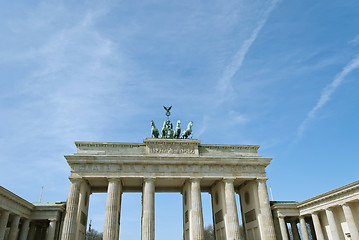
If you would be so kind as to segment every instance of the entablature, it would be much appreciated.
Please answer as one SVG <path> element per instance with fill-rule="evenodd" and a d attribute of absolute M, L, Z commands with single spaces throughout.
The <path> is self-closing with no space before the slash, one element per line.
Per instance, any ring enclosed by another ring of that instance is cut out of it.
<path fill-rule="evenodd" d="M 33 208 L 34 208 L 34 205 L 28 202 L 15 194 L 4 188 L 0 186 L 0 208 L 11 212 L 11 214 L 15 214 L 24 217 L 29 217 Z"/>
<path fill-rule="evenodd" d="M 258 156 L 259 145 L 228 145 L 200 144 L 201 142 L 196 139 L 167 139 L 147 138 L 141 143 L 126 143 L 104 142 L 75 142 L 77 148 L 77 152 L 75 155 L 143 155 L 170 156 L 213 156 L 222 157 L 226 156 L 231 157 L 254 157 Z"/>

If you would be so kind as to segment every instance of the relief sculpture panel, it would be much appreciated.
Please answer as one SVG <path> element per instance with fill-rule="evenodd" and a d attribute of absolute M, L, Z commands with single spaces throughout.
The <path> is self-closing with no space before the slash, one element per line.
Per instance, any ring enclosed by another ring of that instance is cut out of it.
<path fill-rule="evenodd" d="M 161 140 L 145 140 L 146 148 L 146 154 L 149 155 L 189 155 L 198 156 L 198 146 L 200 142 L 196 140 L 189 140 L 183 141 L 179 140 L 175 141 Z"/>

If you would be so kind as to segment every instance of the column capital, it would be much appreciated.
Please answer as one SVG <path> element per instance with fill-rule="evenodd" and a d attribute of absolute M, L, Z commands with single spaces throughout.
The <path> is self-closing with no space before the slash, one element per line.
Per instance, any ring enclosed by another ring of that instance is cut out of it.
<path fill-rule="evenodd" d="M 69 177 L 70 182 L 74 184 L 80 184 L 81 183 L 83 179 L 81 178 L 77 178 Z"/>
<path fill-rule="evenodd" d="M 120 182 L 122 180 L 120 178 L 116 178 L 110 177 L 112 178 L 107 178 L 108 182 L 116 182 L 116 181 Z"/>
<path fill-rule="evenodd" d="M 320 211 L 315 211 L 310 213 L 312 214 L 310 215 L 313 215 L 318 216 L 319 212 Z"/>
<path fill-rule="evenodd" d="M 286 216 L 282 215 L 279 215 L 276 217 L 284 219 Z"/>
<path fill-rule="evenodd" d="M 346 203 L 341 203 L 340 206 L 346 206 L 350 207 L 350 202 L 344 202 Z"/>
<path fill-rule="evenodd" d="M 261 182 L 265 182 L 270 178 L 264 177 L 259 177 L 255 179 L 257 180 L 255 181 Z"/>
<path fill-rule="evenodd" d="M 222 181 L 228 183 L 233 183 L 235 179 L 236 181 L 236 178 L 223 178 Z"/>
<path fill-rule="evenodd" d="M 323 210 L 331 212 L 333 211 L 332 207 L 333 209 L 333 206 L 329 207 L 328 207 Z"/>
<path fill-rule="evenodd" d="M 197 177 L 199 178 L 189 178 L 189 181 L 192 182 L 200 182 L 202 178 Z"/>
<path fill-rule="evenodd" d="M 12 213 L 8 210 L 2 210 L 0 211 L 1 213 L 1 219 L 8 218 L 10 217 L 8 216 Z"/>
<path fill-rule="evenodd" d="M 145 182 L 155 182 L 155 179 L 157 178 L 153 177 L 144 177 L 143 180 Z"/>
<path fill-rule="evenodd" d="M 303 215 L 299 215 L 299 219 L 304 219 L 306 217 Z"/>

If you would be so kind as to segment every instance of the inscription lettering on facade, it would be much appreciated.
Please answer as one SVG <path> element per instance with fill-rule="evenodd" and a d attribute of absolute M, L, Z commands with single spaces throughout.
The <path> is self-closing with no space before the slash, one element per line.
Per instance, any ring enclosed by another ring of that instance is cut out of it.
<path fill-rule="evenodd" d="M 145 139 L 146 147 L 146 153 L 150 155 L 192 155 L 194 156 L 198 155 L 198 146 L 200 142 L 196 140 L 178 141 L 166 141 L 160 142 L 147 139 L 146 141 Z"/>
<path fill-rule="evenodd" d="M 194 147 L 185 148 L 181 148 L 181 146 L 174 146 L 170 148 L 165 147 L 167 146 L 163 146 L 159 145 L 161 146 L 151 146 L 149 149 L 149 153 L 156 154 L 164 154 L 162 153 L 169 154 L 195 154 L 195 150 Z"/>

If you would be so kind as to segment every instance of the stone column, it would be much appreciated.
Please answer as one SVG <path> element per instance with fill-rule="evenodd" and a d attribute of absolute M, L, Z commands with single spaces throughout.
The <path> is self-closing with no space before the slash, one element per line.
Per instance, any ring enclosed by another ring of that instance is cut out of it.
<path fill-rule="evenodd" d="M 47 232 L 47 228 L 48 226 L 44 224 L 41 226 L 40 237 L 41 240 L 43 239 L 46 239 Z M 35 239 L 37 240 L 37 238 Z"/>
<path fill-rule="evenodd" d="M 4 210 L 1 212 L 0 225 L 0 240 L 4 240 L 5 233 L 7 225 L 10 212 L 6 210 Z"/>
<path fill-rule="evenodd" d="M 258 195 L 260 212 L 260 216 L 259 227 L 261 235 L 262 240 L 276 240 L 274 225 L 271 211 L 270 206 L 269 200 L 266 183 L 266 179 L 259 179 L 257 180 L 258 184 Z"/>
<path fill-rule="evenodd" d="M 315 231 L 315 232 L 317 238 L 317 240 L 324 240 L 324 236 L 320 222 L 319 218 L 318 213 L 312 213 L 312 218 Z"/>
<path fill-rule="evenodd" d="M 285 221 L 284 216 L 278 216 L 280 228 L 282 239 L 283 240 L 289 240 L 289 238 L 287 228 Z"/>
<path fill-rule="evenodd" d="M 28 236 L 28 240 L 34 240 L 35 235 L 37 226 L 36 225 L 35 223 L 31 223 L 30 226 L 30 228 Z"/>
<path fill-rule="evenodd" d="M 69 194 L 66 205 L 66 212 L 62 233 L 62 240 L 75 240 L 77 228 L 77 221 L 76 223 L 78 209 L 79 201 L 79 195 L 80 189 L 81 179 L 70 179 L 70 182 L 71 181 Z"/>
<path fill-rule="evenodd" d="M 346 203 L 342 205 L 342 207 L 347 224 L 351 235 L 352 240 L 353 239 L 359 239 L 359 235 L 358 230 L 355 223 L 352 211 L 348 203 Z"/>
<path fill-rule="evenodd" d="M 304 216 L 299 216 L 300 226 L 303 240 L 309 240 L 309 237 L 306 224 Z"/>
<path fill-rule="evenodd" d="M 190 239 L 193 240 L 204 240 L 204 229 L 203 218 L 202 209 L 201 194 L 200 183 L 200 179 L 192 179 L 190 180 L 191 190 L 191 201 L 190 222 Z"/>
<path fill-rule="evenodd" d="M 297 222 L 294 220 L 293 220 L 289 223 L 291 224 L 291 228 L 294 240 L 300 240 L 300 238 L 297 226 Z"/>
<path fill-rule="evenodd" d="M 155 213 L 154 204 L 155 190 L 155 186 L 154 179 L 149 178 L 145 178 L 147 179 L 144 179 L 143 187 L 142 204 L 142 225 L 141 239 L 144 240 L 154 240 L 155 238 Z"/>
<path fill-rule="evenodd" d="M 119 217 L 120 205 L 119 207 L 120 196 L 122 189 L 120 179 L 109 179 L 109 182 L 107 192 L 107 199 L 106 206 L 105 219 L 103 237 L 104 240 L 115 240 L 118 235 L 119 229 Z"/>
<path fill-rule="evenodd" d="M 51 219 L 49 225 L 47 229 L 46 240 L 54 240 L 56 227 L 56 221 L 55 219 Z"/>
<path fill-rule="evenodd" d="M 332 209 L 328 208 L 326 209 L 325 209 L 328 220 L 329 226 L 331 231 L 332 239 L 335 240 L 340 240 L 340 238 L 338 230 Z"/>
<path fill-rule="evenodd" d="M 26 240 L 28 235 L 29 229 L 30 220 L 29 219 L 25 219 L 24 223 L 23 223 L 21 228 L 19 240 Z"/>
<path fill-rule="evenodd" d="M 10 231 L 9 235 L 8 240 L 16 240 L 18 235 L 19 230 L 19 226 L 20 216 L 16 215 L 15 215 L 12 220 L 11 224 Z"/>
<path fill-rule="evenodd" d="M 224 179 L 225 193 L 226 213 L 225 217 L 226 223 L 226 229 L 227 239 L 240 240 L 240 233 L 239 226 L 238 213 L 236 203 L 235 194 L 234 190 L 233 179 Z"/>

